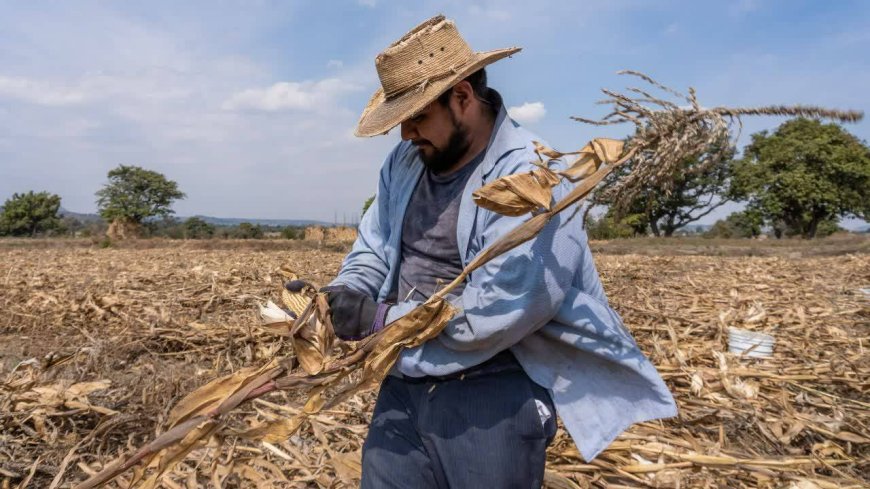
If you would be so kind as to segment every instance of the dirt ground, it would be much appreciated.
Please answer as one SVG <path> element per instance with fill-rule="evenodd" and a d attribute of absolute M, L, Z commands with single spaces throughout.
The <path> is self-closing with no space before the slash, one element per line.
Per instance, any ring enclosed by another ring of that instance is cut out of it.
<path fill-rule="evenodd" d="M 583 461 L 562 429 L 548 453 L 547 487 L 861 487 L 870 484 L 870 354 L 870 290 L 870 239 L 850 236 L 818 241 L 635 240 L 591 243 L 608 297 L 674 392 L 681 408 L 678 419 L 636 425 L 594 462 Z M 280 356 L 293 355 L 286 341 L 258 329 L 257 305 L 277 296 L 282 280 L 277 270 L 286 264 L 314 283 L 324 284 L 337 273 L 347 245 L 325 247 L 284 241 L 135 242 L 104 250 L 85 240 L 0 240 L 0 487 L 72 487 L 124 451 L 137 447 L 162 430 L 169 408 L 190 390 L 218 376 Z M 340 409 L 320 414 L 288 441 L 266 443 L 229 437 L 192 452 L 158 487 L 353 487 L 358 473 L 358 453 L 374 397 L 370 392 L 350 400 Z M 778 338 L 774 356 L 768 360 L 741 359 L 727 353 L 727 327 L 766 332 Z M 241 427 L 295 413 L 299 406 L 294 393 L 278 393 L 254 402 L 227 423 Z"/>

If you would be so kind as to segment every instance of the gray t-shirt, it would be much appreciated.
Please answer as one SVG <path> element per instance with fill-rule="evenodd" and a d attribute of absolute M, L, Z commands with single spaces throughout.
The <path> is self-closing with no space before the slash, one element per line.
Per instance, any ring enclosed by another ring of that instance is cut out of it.
<path fill-rule="evenodd" d="M 468 178 L 483 159 L 483 151 L 459 170 L 448 175 L 437 175 L 426 169 L 418 182 L 407 208 L 402 229 L 402 254 L 399 273 L 398 300 L 425 300 L 438 289 L 456 278 L 463 268 L 458 246 L 456 228 L 460 200 Z M 465 285 L 461 283 L 450 295 L 460 295 Z"/>

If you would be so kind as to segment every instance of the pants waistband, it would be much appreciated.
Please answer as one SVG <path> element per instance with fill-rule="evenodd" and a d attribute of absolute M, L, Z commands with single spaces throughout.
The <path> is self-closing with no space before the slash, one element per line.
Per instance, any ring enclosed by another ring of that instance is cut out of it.
<path fill-rule="evenodd" d="M 508 350 L 504 350 L 488 360 L 481 363 L 458 372 L 442 376 L 432 376 L 414 377 L 402 375 L 403 380 L 410 383 L 420 383 L 441 382 L 465 378 L 470 378 L 497 373 L 522 371 L 522 367 L 516 359 L 514 355 Z"/>

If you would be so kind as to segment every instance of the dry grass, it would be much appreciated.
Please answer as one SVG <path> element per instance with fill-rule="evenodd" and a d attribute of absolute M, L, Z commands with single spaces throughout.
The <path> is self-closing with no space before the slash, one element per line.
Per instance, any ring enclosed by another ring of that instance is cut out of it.
<path fill-rule="evenodd" d="M 840 233 L 821 239 L 806 240 L 802 239 L 761 240 L 755 239 L 735 239 L 692 237 L 660 238 L 655 237 L 624 239 L 605 241 L 592 241 L 590 245 L 594 253 L 619 254 L 638 254 L 656 256 L 687 256 L 691 255 L 710 256 L 780 256 L 792 258 L 805 257 L 837 256 L 847 254 L 870 253 L 870 236 L 845 233 Z"/>
<path fill-rule="evenodd" d="M 681 409 L 680 419 L 635 426 L 592 464 L 583 463 L 562 431 L 551 449 L 548 464 L 551 487 L 623 486 L 702 487 L 728 480 L 729 486 L 780 487 L 812 478 L 819 487 L 860 487 L 868 482 L 868 315 L 868 300 L 857 289 L 870 285 L 870 257 L 864 254 L 806 258 L 789 251 L 772 257 L 657 256 L 599 254 L 597 261 L 610 299 L 674 391 Z M 214 377 L 291 353 L 286 342 L 256 329 L 255 304 L 272 296 L 280 279 L 278 268 L 287 262 L 322 284 L 337 272 L 343 253 L 323 250 L 196 250 L 168 246 L 155 249 L 0 248 L 0 487 L 44 487 L 70 487 L 123 451 L 154 437 L 178 398 Z M 279 487 L 352 487 L 373 395 L 367 392 L 331 411 L 316 415 L 288 440 L 271 444 L 234 439 L 195 451 L 163 481 L 163 487 L 254 487 L 259 483 Z M 728 325 L 769 332 L 779 340 L 773 361 L 740 360 L 725 354 L 724 328 Z M 230 423 L 240 428 L 293 415 L 301 400 L 291 393 L 276 393 L 247 405 Z"/>

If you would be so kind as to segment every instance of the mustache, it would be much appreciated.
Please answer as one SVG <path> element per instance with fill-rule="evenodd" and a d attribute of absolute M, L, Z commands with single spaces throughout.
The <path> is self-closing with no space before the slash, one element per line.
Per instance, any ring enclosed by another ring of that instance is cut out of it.
<path fill-rule="evenodd" d="M 418 139 L 420 140 L 412 140 L 412 144 L 417 147 L 421 146 L 422 145 L 426 145 L 433 146 L 431 142 L 427 140 L 423 139 Z"/>

